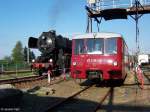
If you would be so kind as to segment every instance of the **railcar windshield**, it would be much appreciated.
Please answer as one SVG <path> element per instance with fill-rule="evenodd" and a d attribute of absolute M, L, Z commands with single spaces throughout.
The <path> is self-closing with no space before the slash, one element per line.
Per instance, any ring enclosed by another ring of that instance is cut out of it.
<path fill-rule="evenodd" d="M 75 47 L 74 54 L 76 55 L 85 53 L 84 43 L 84 39 L 79 39 L 75 40 Z"/>
<path fill-rule="evenodd" d="M 88 39 L 84 40 L 86 41 L 86 50 L 87 54 L 103 54 L 103 48 L 104 44 L 103 46 L 104 42 L 104 39 L 100 38 L 96 38 L 98 39 Z"/>
<path fill-rule="evenodd" d="M 105 39 L 105 53 L 108 54 L 116 54 L 117 52 L 117 44 L 116 46 L 117 42 L 116 44 L 116 38 L 107 38 L 109 39 Z"/>
<path fill-rule="evenodd" d="M 116 54 L 117 52 L 116 38 L 106 38 L 108 39 L 100 38 L 89 38 L 85 39 L 75 39 L 75 46 L 74 53 L 75 55 L 82 54 Z"/>

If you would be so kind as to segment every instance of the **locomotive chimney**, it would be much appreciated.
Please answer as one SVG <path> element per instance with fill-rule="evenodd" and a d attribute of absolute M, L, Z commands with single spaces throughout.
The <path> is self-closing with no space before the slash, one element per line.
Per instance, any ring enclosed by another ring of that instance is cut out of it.
<path fill-rule="evenodd" d="M 54 30 L 52 30 L 48 31 L 54 35 L 56 35 L 56 31 Z"/>

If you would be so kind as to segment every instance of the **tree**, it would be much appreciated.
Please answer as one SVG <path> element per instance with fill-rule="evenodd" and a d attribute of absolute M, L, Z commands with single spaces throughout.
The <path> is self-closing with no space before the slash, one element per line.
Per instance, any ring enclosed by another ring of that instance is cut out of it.
<path fill-rule="evenodd" d="M 34 52 L 32 51 L 30 51 L 30 61 L 31 61 L 36 58 Z"/>
<path fill-rule="evenodd" d="M 10 56 L 6 56 L 2 59 L 9 64 L 13 61 L 12 60 Z"/>
<path fill-rule="evenodd" d="M 13 62 L 18 63 L 23 63 L 24 59 L 23 49 L 22 44 L 20 41 L 18 41 L 13 49 L 12 54 L 12 58 Z"/>
<path fill-rule="evenodd" d="M 28 51 L 26 50 L 28 50 L 26 46 L 24 48 L 24 61 L 28 62 L 27 61 L 27 57 L 28 53 L 27 54 Z"/>
<path fill-rule="evenodd" d="M 27 61 L 28 55 L 28 49 L 29 51 L 29 60 L 31 63 L 32 59 L 35 59 L 35 55 L 34 52 L 29 49 L 25 46 L 24 49 L 24 61 L 28 62 Z"/>

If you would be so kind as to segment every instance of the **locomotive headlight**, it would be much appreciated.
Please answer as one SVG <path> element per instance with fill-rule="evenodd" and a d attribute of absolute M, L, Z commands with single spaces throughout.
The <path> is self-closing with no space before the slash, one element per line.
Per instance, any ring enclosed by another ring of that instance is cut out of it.
<path fill-rule="evenodd" d="M 42 36 L 43 41 L 45 38 L 45 36 Z"/>
<path fill-rule="evenodd" d="M 113 64 L 115 66 L 119 65 L 118 64 L 117 61 L 114 61 Z"/>
<path fill-rule="evenodd" d="M 52 44 L 52 39 L 47 39 L 47 43 L 50 44 Z"/>
<path fill-rule="evenodd" d="M 74 67 L 75 66 L 77 65 L 77 62 L 74 62 L 72 63 Z"/>
<path fill-rule="evenodd" d="M 50 58 L 49 62 L 53 62 L 52 58 L 51 60 Z"/>

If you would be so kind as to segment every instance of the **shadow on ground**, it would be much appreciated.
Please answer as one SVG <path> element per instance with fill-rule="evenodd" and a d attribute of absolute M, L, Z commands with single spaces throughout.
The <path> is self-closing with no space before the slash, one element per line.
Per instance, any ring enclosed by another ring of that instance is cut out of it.
<path fill-rule="evenodd" d="M 38 96 L 37 94 L 25 93 L 24 93 L 22 98 L 20 104 L 15 107 L 7 107 L 6 109 L 4 105 L 4 107 L 0 107 L 0 111 L 5 112 L 93 112 L 93 111 L 99 104 L 98 111 L 96 112 L 102 112 L 100 111 L 107 112 L 145 112 L 149 112 L 150 110 L 150 105 L 140 105 L 134 104 L 134 101 L 126 102 L 122 104 L 114 104 L 114 89 L 115 87 L 119 87 L 122 86 L 118 83 L 116 83 L 114 84 L 113 82 L 105 83 L 104 82 L 97 85 L 95 85 L 99 88 L 100 87 L 110 87 L 109 95 L 108 93 L 105 99 L 104 97 L 104 99 L 105 103 L 102 103 L 100 106 L 99 103 L 87 100 L 79 99 L 77 99 L 69 100 L 68 104 L 63 105 L 63 106 L 58 108 L 54 110 L 47 111 L 48 108 L 53 107 L 56 102 L 59 102 L 64 100 L 66 98 L 60 97 L 56 97 L 48 96 L 48 94 L 44 96 Z M 95 83 L 88 80 L 87 80 L 80 84 L 82 86 L 87 86 Z M 29 92 L 33 92 L 40 88 L 35 88 L 31 91 L 27 91 Z M 129 84 L 128 86 L 130 86 Z M 13 100 L 15 100 L 14 98 Z"/>
<path fill-rule="evenodd" d="M 93 80 L 86 80 L 81 83 L 80 82 L 80 86 L 89 86 L 94 84 L 95 85 L 97 86 L 95 87 L 118 87 L 123 86 L 123 82 L 120 80 L 111 80 L 105 81 L 101 81 L 97 79 Z"/>
<path fill-rule="evenodd" d="M 126 112 L 149 112 L 150 110 L 150 106 L 142 105 L 138 106 L 133 105 L 134 101 L 132 102 L 127 102 L 124 104 L 119 104 L 115 105 L 113 102 L 114 98 L 114 88 L 112 87 L 110 91 L 110 95 L 109 93 L 107 97 L 108 102 L 109 103 L 100 105 L 98 103 L 90 101 L 79 99 L 73 99 L 73 100 L 69 102 L 69 104 L 63 106 L 63 108 L 59 108 L 55 110 L 52 111 L 52 112 L 56 112 L 60 111 L 65 112 L 91 112 L 99 105 L 99 111 L 103 110 L 105 112 L 111 112 L 115 111 Z M 20 112 L 45 112 L 48 110 L 46 109 L 52 106 L 52 105 L 59 101 L 64 100 L 64 98 L 56 97 L 48 97 L 50 96 L 43 97 L 35 95 L 27 94 L 28 93 L 24 94 L 21 104 L 19 107 L 20 108 Z M 51 111 L 47 111 L 50 112 L 51 112 Z"/>

